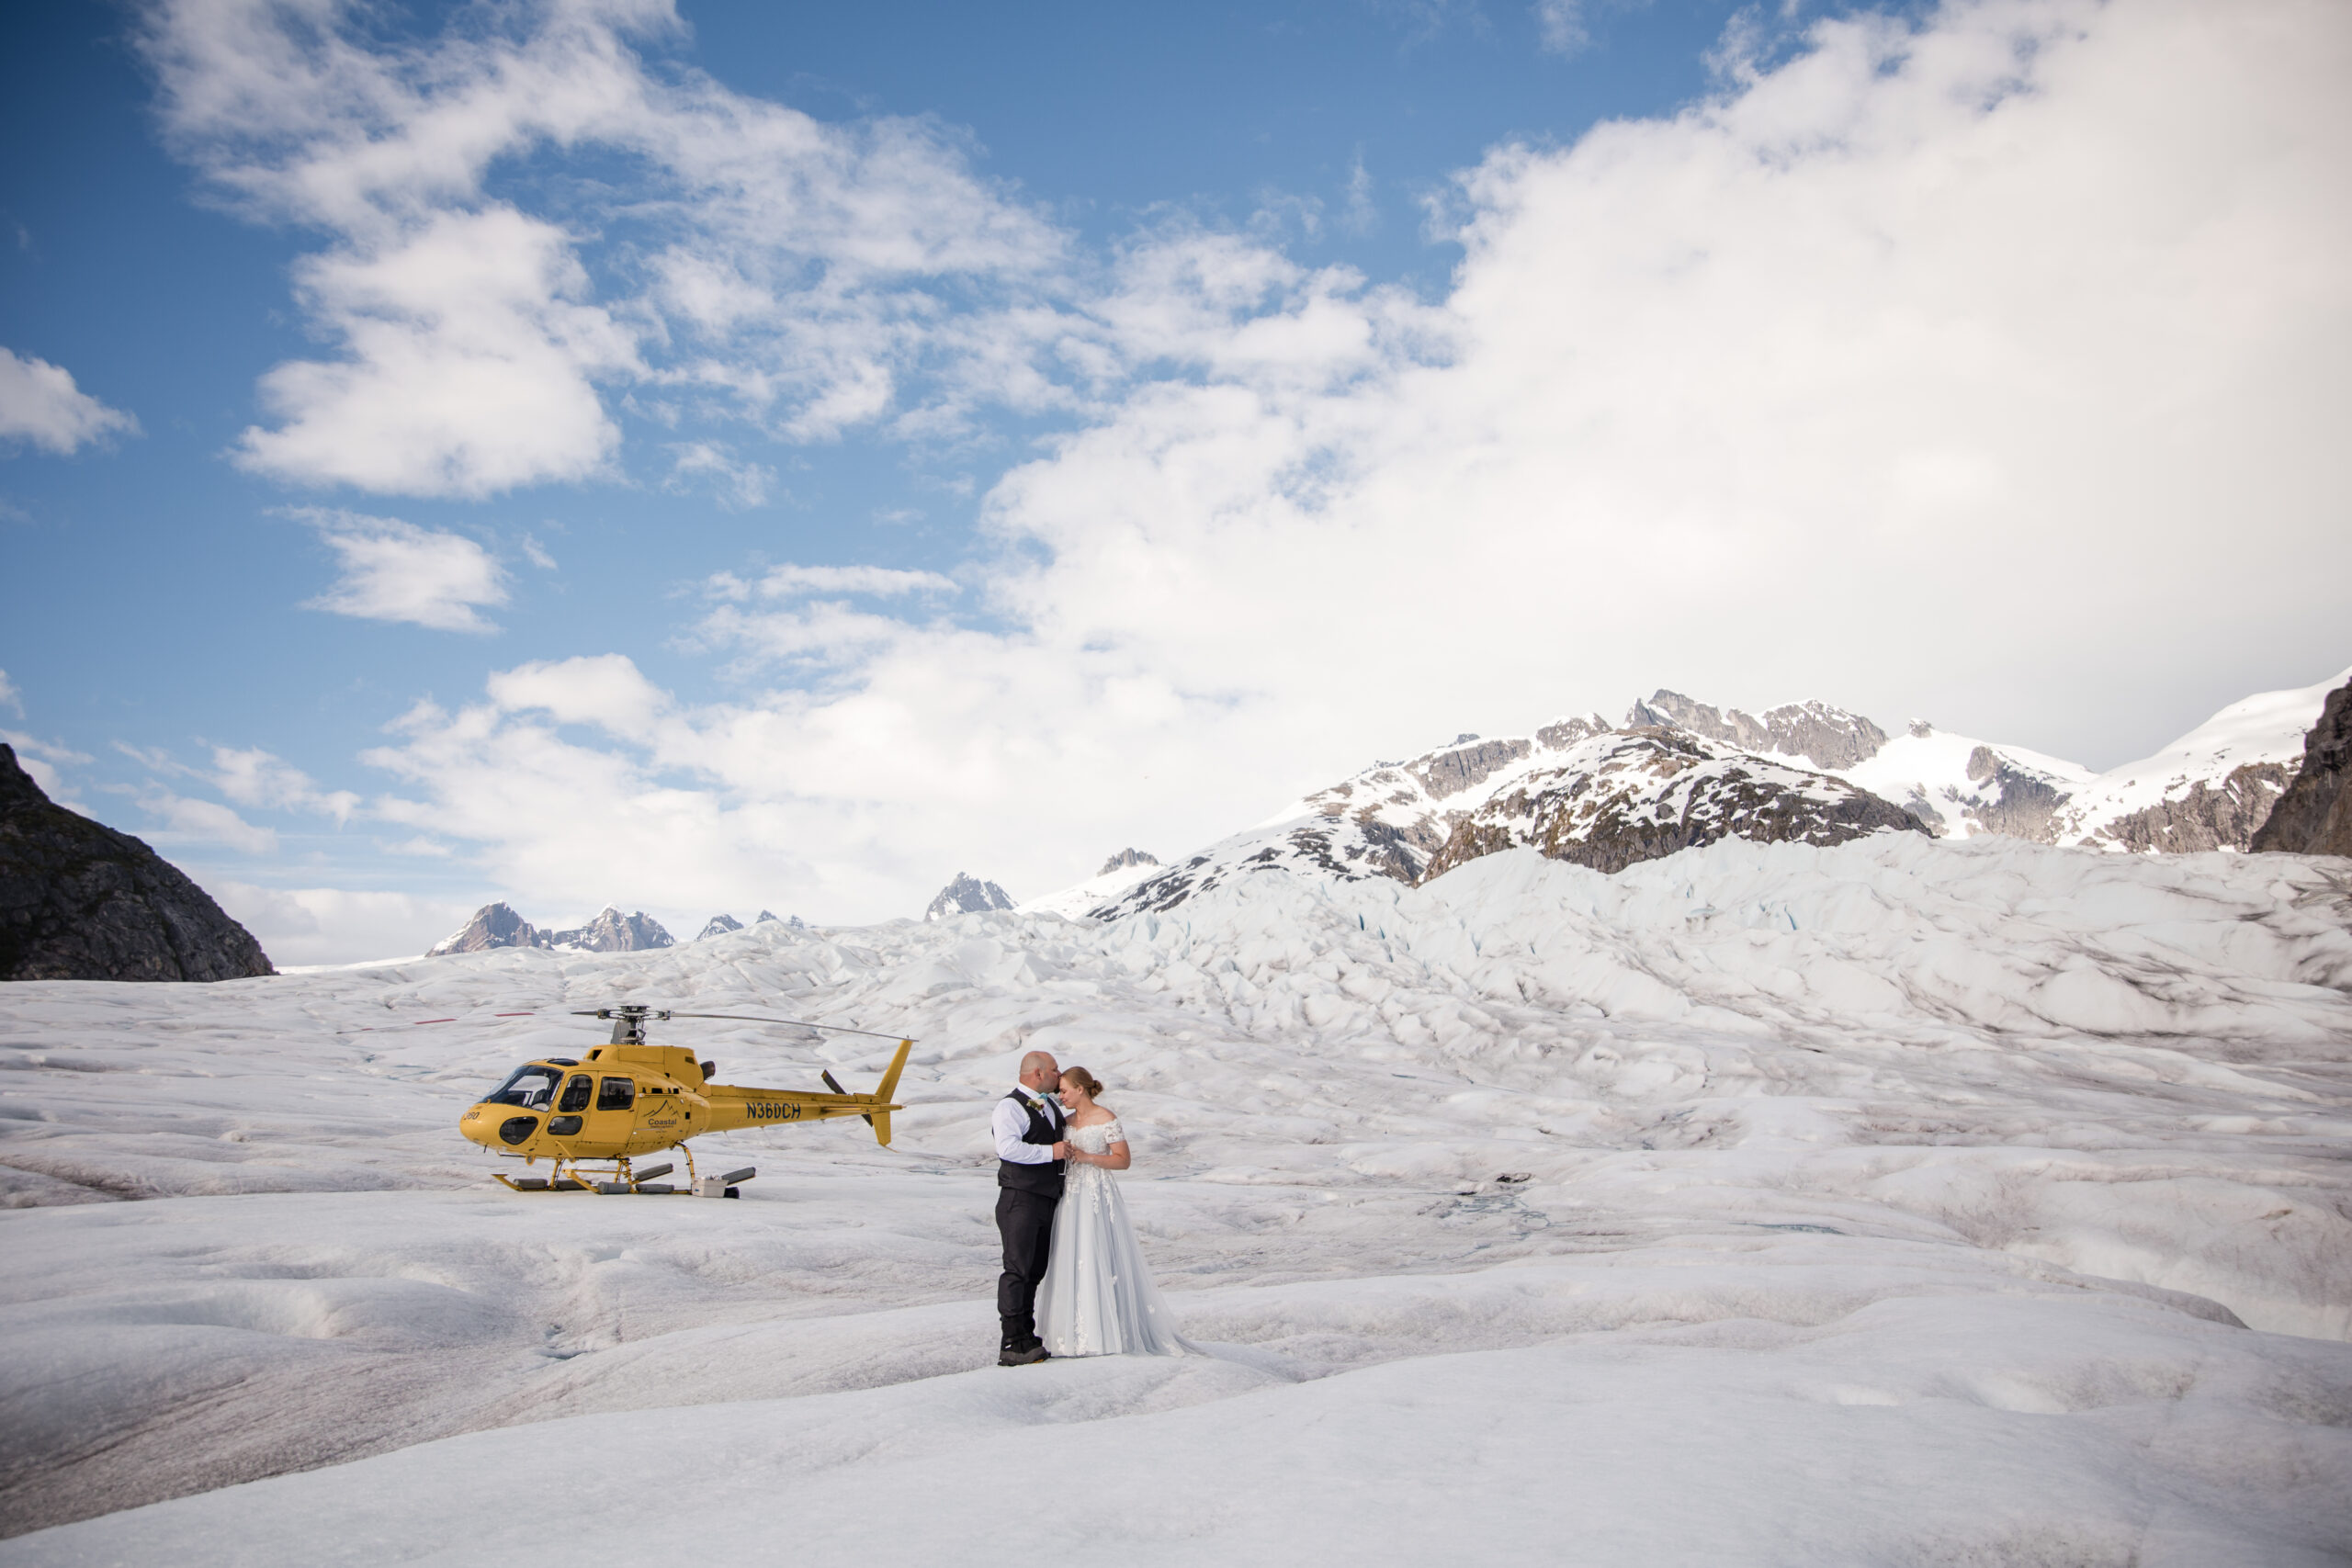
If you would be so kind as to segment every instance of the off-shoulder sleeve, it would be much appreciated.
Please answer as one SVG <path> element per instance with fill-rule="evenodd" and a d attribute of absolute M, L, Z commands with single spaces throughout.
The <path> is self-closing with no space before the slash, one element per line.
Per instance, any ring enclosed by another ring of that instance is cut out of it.
<path fill-rule="evenodd" d="M 1121 1122 L 1114 1117 L 1102 1129 L 1106 1146 L 1125 1142 L 1126 1140 Z"/>

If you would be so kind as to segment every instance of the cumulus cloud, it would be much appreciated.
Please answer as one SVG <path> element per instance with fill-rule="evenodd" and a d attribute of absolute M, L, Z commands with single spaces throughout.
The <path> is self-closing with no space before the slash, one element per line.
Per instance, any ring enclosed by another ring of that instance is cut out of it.
<path fill-rule="evenodd" d="M 359 796 L 349 791 L 322 791 L 308 774 L 265 750 L 216 747 L 212 753 L 213 767 L 212 783 L 232 801 L 253 807 L 312 812 L 333 818 L 339 826 L 346 823 L 359 804 Z"/>
<path fill-rule="evenodd" d="M 418 710 L 374 760 L 408 781 L 414 820 L 474 844 L 509 882 L 597 897 L 576 868 L 602 845 L 712 907 L 776 889 L 838 919 L 908 912 L 958 864 L 1027 891 L 1082 875 L 1109 843 L 1199 841 L 1373 757 L 1471 728 L 1500 733 L 1671 684 L 1747 705 L 1822 694 L 1895 718 L 1909 710 L 2111 761 L 2194 721 L 2159 705 L 2276 685 L 2282 656 L 2340 667 L 2335 587 L 2352 569 L 2331 453 L 2352 400 L 2352 202 L 2339 175 L 2352 141 L 2352 13 L 2318 0 L 1970 1 L 1911 24 L 1872 15 L 1816 22 L 1786 59 L 1730 58 L 1718 94 L 1671 118 L 1602 125 L 1570 148 L 1499 147 L 1457 181 L 1446 219 L 1464 254 L 1449 293 L 1428 304 L 1235 235 L 1169 230 L 1115 257 L 1071 363 L 1100 354 L 1099 412 L 989 491 L 983 517 L 994 543 L 950 617 L 936 600 L 876 598 L 790 574 L 774 597 L 747 579 L 715 595 L 694 635 L 792 682 L 703 705 L 655 690 L 633 666 L 587 672 L 606 694 Z M 2294 561 L 2243 593 L 2217 592 L 2212 562 Z M 557 713 L 626 715 L 629 728 L 560 735 Z"/>
<path fill-rule="evenodd" d="M 25 712 L 21 693 L 4 670 L 0 670 L 0 705 L 22 717 Z"/>
<path fill-rule="evenodd" d="M 0 443 L 24 442 L 57 455 L 66 455 L 114 434 L 137 434 L 136 419 L 79 390 L 70 371 L 40 358 L 21 356 L 0 346 Z"/>
<path fill-rule="evenodd" d="M 504 604 L 508 597 L 503 570 L 481 545 L 457 534 L 426 529 L 401 520 L 305 508 L 291 513 L 311 524 L 340 558 L 342 575 L 327 592 L 305 606 L 358 618 L 413 624 L 436 629 L 489 634 L 498 628 L 477 613 L 482 607 Z"/>
<path fill-rule="evenodd" d="M 268 855 L 276 853 L 279 842 L 275 830 L 248 822 L 230 807 L 217 802 L 184 796 L 165 789 L 151 788 L 138 795 L 140 807 L 166 822 L 166 828 L 155 835 L 163 842 L 216 843 L 253 855 Z"/>
<path fill-rule="evenodd" d="M 928 121 L 883 118 L 839 126 L 729 91 L 698 72 L 658 59 L 684 31 L 668 0 L 594 0 L 461 12 L 439 35 L 395 45 L 379 34 L 373 9 L 335 0 L 298 7 L 264 0 L 159 0 L 141 28 L 170 141 L 222 200 L 256 218 L 325 232 L 329 246 L 297 264 L 297 300 L 334 355 L 277 367 L 260 389 L 275 423 L 244 433 L 238 459 L 273 477 L 394 493 L 470 496 L 608 472 L 618 434 L 605 392 L 624 383 L 708 417 L 739 420 L 787 438 L 819 440 L 906 412 L 937 431 L 1003 378 L 957 369 L 974 356 L 1027 360 L 1061 330 L 1035 299 L 1057 272 L 1067 241 L 1058 231 L 972 173 L 963 142 Z M 739 499 L 752 469 L 726 469 Z"/>

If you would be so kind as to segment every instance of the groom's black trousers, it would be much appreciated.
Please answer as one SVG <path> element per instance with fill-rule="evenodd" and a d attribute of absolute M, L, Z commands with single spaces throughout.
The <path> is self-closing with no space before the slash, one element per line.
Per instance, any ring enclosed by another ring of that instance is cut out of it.
<path fill-rule="evenodd" d="M 1003 1269 L 999 1280 L 998 1298 L 1004 1349 L 1023 1349 L 1037 1341 L 1035 1318 L 1035 1292 L 1047 1269 L 1053 1219 L 1058 1196 L 1001 1187 L 995 1213 L 1002 1242 Z"/>

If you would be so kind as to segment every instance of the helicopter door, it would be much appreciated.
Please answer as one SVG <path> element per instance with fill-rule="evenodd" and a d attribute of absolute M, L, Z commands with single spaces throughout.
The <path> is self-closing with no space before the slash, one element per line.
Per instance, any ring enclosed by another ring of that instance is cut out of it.
<path fill-rule="evenodd" d="M 582 1125 L 582 1113 L 588 1109 L 594 1090 L 594 1082 L 587 1074 L 575 1074 L 567 1081 L 556 1106 L 557 1115 L 548 1122 L 548 1131 L 560 1137 L 578 1134 Z"/>

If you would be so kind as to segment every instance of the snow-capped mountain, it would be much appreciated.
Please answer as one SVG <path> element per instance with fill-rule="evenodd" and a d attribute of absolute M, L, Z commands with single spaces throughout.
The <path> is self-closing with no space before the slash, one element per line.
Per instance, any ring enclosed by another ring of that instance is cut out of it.
<path fill-rule="evenodd" d="M 1013 900 L 995 883 L 978 879 L 959 871 L 953 881 L 940 891 L 926 908 L 922 919 L 932 921 L 961 913 L 975 913 L 1014 908 Z"/>
<path fill-rule="evenodd" d="M 1615 728 L 1595 714 L 1559 719 L 1529 737 L 1488 740 L 1474 735 L 1407 761 L 1381 764 L 1306 798 L 1262 826 L 1223 841 L 1091 909 L 1095 919 L 1171 908 L 1249 870 L 1278 867 L 1345 882 L 1382 876 L 1413 886 L 1498 849 L 1523 847 L 1607 872 L 1727 837 L 1833 844 L 1883 831 L 1927 832 L 1917 818 L 1843 780 L 1794 767 L 1676 728 L 1649 724 Z"/>
<path fill-rule="evenodd" d="M 640 910 L 623 916 L 615 906 L 607 906 L 583 927 L 546 931 L 532 925 L 507 903 L 496 902 L 480 908 L 467 924 L 428 951 L 427 957 L 506 947 L 545 948 L 603 953 L 654 950 L 673 946 L 675 939 L 656 920 Z"/>
<path fill-rule="evenodd" d="M 1919 818 L 1834 775 L 1800 771 L 1683 732 L 1652 728 L 1604 734 L 1577 744 L 1553 765 L 1532 771 L 1462 818 L 1423 871 L 1423 881 L 1487 853 L 1521 846 L 1606 873 L 1727 837 L 1831 845 L 1885 831 L 1927 832 Z"/>
<path fill-rule="evenodd" d="M 1161 871 L 1162 863 L 1156 856 L 1131 847 L 1111 856 L 1096 874 L 1081 882 L 1017 906 L 1022 913 L 1051 913 L 1075 919 L 1120 895 L 1138 882 Z"/>
<path fill-rule="evenodd" d="M 1663 690 L 1633 704 L 1622 725 L 1596 714 L 1562 717 L 1524 737 L 1488 739 L 1473 734 L 1405 761 L 1379 762 L 1167 869 L 1118 885 L 1097 878 L 1024 908 L 1102 919 L 1173 908 L 1250 869 L 1279 867 L 1343 882 L 1380 876 L 1415 886 L 1479 855 L 1521 845 L 1606 872 L 1727 837 L 1831 844 L 1882 831 L 1924 831 L 1939 838 L 1991 834 L 2119 851 L 2244 850 L 2301 764 L 2305 733 L 2345 673 L 2310 687 L 2260 694 L 2232 705 L 2153 758 L 2103 773 L 2024 748 L 1946 733 L 1918 720 L 1893 737 L 1868 717 L 1814 700 L 1749 715 Z"/>
<path fill-rule="evenodd" d="M 2117 850 L 2185 852 L 2219 848 L 2245 849 L 2303 765 L 2306 732 L 2318 723 L 2328 692 L 2352 679 L 2352 669 L 2308 687 L 2255 694 L 2229 706 L 2153 756 L 2110 770 L 2069 799 L 2056 813 L 2054 842 L 2088 843 Z"/>

